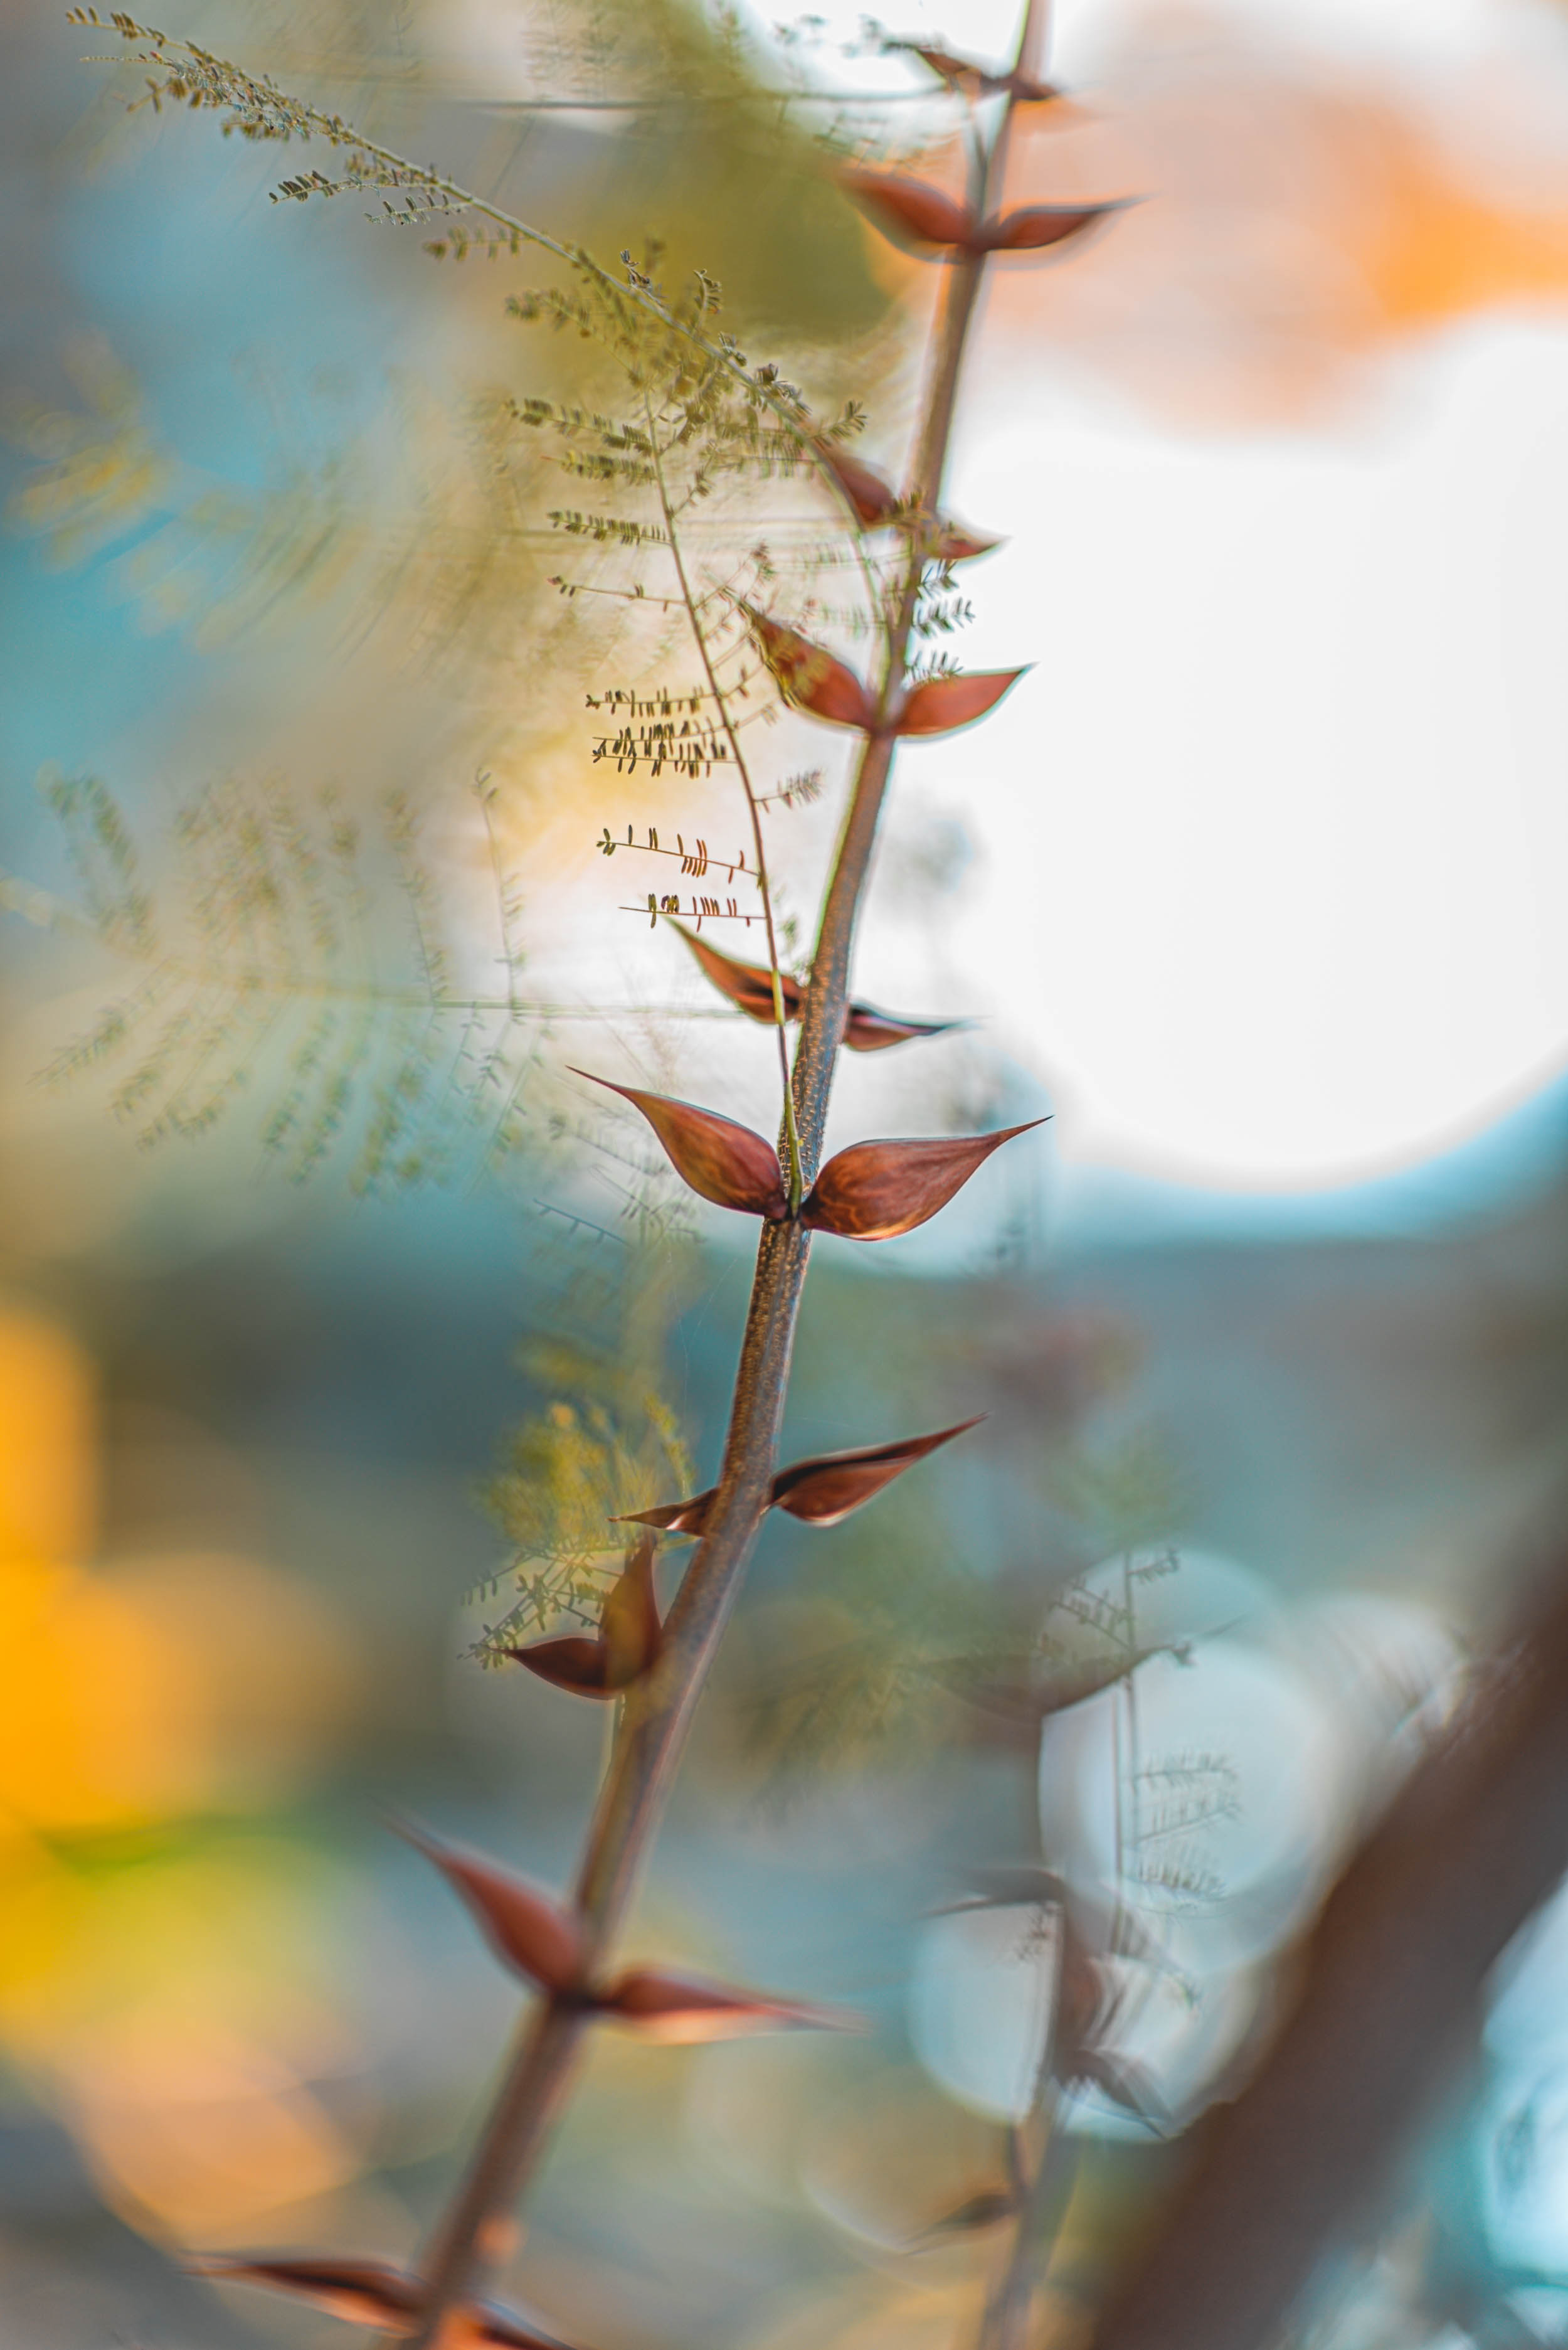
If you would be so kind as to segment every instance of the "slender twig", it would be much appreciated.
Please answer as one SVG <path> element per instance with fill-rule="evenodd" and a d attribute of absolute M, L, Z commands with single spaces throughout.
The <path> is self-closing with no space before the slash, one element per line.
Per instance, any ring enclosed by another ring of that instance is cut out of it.
<path fill-rule="evenodd" d="M 767 1504 L 809 1250 L 810 1230 L 794 1218 L 764 1226 L 759 1246 L 718 1487 L 701 1543 L 670 1615 L 659 1660 L 628 1701 L 587 1836 L 575 1887 L 589 1967 L 599 1962 L 628 1907 Z M 524 2021 L 502 2086 L 461 2185 L 425 2258 L 422 2314 L 410 2350 L 437 2350 L 448 2313 L 486 2288 L 511 2241 L 511 2214 L 564 2097 L 584 2026 L 581 2011 L 542 2000 Z M 847 1009 L 849 969 L 857 918 L 892 762 L 894 739 L 886 723 L 903 685 L 925 557 L 916 533 L 888 630 L 877 724 L 865 737 L 824 900 L 790 1088 L 803 1179 L 815 1179 Z M 984 273 L 984 255 L 962 254 L 949 261 L 918 443 L 913 488 L 919 512 L 938 512 L 962 359 Z M 999 170 L 1014 101 L 1009 97 L 986 179 Z M 1031 11 L 1019 45 L 1022 57 L 1035 38 Z"/>
<path fill-rule="evenodd" d="M 507 974 L 508 1007 L 514 1018 L 520 1017 L 516 983 L 521 957 L 514 942 L 512 917 L 512 891 L 503 860 L 493 812 L 494 788 L 487 773 L 476 778 L 475 790 L 482 806 L 489 854 L 496 889 L 498 921 L 502 948 L 502 959 Z"/>
<path fill-rule="evenodd" d="M 747 802 L 769 956 L 770 978 L 783 1097 L 783 1118 L 786 1144 L 789 1204 L 792 1214 L 798 1211 L 804 1193 L 802 1161 L 791 1086 L 786 1031 L 787 1022 L 765 847 L 757 796 L 728 701 L 717 679 L 708 639 L 688 576 L 668 490 L 657 421 L 645 393 L 649 454 L 669 546 L 695 644 Z"/>
<path fill-rule="evenodd" d="M 1038 2280 L 1041 2247 L 1054 2236 L 1077 2167 L 1072 2140 L 1059 2126 L 1060 2095 L 1046 2068 L 1043 2088 L 1030 2116 L 1030 2126 L 1039 2144 L 1032 2165 L 1024 2145 L 1017 2145 L 1016 2177 L 1019 2199 L 1012 2238 L 986 2301 L 979 2338 L 983 2350 L 1025 2350 L 1030 2313 Z"/>
<path fill-rule="evenodd" d="M 817 473 L 843 512 L 884 633 L 885 660 L 824 899 L 796 1054 L 785 1074 L 784 1123 L 793 1211 L 816 1171 L 847 1008 L 848 976 L 857 919 L 892 763 L 895 713 L 905 692 L 929 546 L 923 526 L 910 528 L 897 592 L 889 598 L 868 561 L 850 494 L 793 393 L 774 388 L 769 369 L 750 373 L 730 340 L 706 333 L 707 286 L 691 307 L 672 309 L 640 271 L 618 278 L 587 255 L 429 169 L 199 49 L 116 18 L 125 37 L 151 44 L 140 62 L 168 68 L 171 80 L 150 90 L 216 108 L 261 139 L 320 138 L 348 155 L 342 181 L 310 172 L 274 192 L 279 200 L 355 188 L 401 193 L 401 211 L 386 202 L 383 213 L 404 225 L 462 212 L 493 225 L 499 236 L 453 239 L 456 250 L 539 247 L 704 354 L 711 369 L 781 423 L 801 463 Z M 629 1902 L 769 1498 L 811 1235 L 798 1212 L 763 1226 L 716 1496 L 651 1668 L 628 1694 L 576 1879 L 582 1968 L 591 1981 Z M 513 2241 L 512 2211 L 566 2095 L 589 2008 L 583 2001 L 550 1995 L 533 2007 L 475 2151 L 424 2260 L 412 2350 L 436 2350 L 452 2313 L 485 2288 Z M 939 513 L 961 367 L 984 276 L 986 255 L 965 245 L 948 257 L 912 472 L 913 513 L 923 519 Z M 983 204 L 1000 185 L 1018 92 L 1016 71 L 990 150 L 977 146 L 974 195 Z M 736 736 L 671 526 L 666 533 L 726 732 L 741 764 Z M 1034 65 L 1042 20 L 1031 0 L 1019 46 L 1019 66 Z M 776 1027 L 783 1035 L 782 982 L 766 897 Z M 765 889 L 764 854 L 755 795 L 744 776 Z M 441 1009 L 441 975 L 429 969 L 429 1013 Z M 667 524 L 674 518 L 660 478 Z"/>
<path fill-rule="evenodd" d="M 1056 2074 L 1064 1987 L 1063 1958 L 1064 1922 L 1059 1915 L 1055 1952 L 1043 2039 L 1026 2116 L 1007 2131 L 1008 2174 L 1014 2199 L 1013 2223 L 1004 2253 L 993 2275 L 981 2312 L 976 2350 L 1018 2350 L 1033 2291 L 1036 2249 L 1049 2220 L 1060 2161 L 1052 2159 L 1059 2140 Z"/>
<path fill-rule="evenodd" d="M 1028 2121 L 1014 2133 L 1012 2158 L 1016 2206 L 1010 2240 L 982 2312 L 975 2350 L 1023 2350 L 1044 2246 L 1055 2230 L 1075 2167 L 1073 2148 L 1060 2124 L 1059 2053 L 1066 1970 L 1067 1915 L 1059 1908 L 1054 1970 L 1045 2039 Z M 1114 1690 L 1107 1724 L 1113 1800 L 1113 1944 L 1123 1931 L 1129 1849 L 1136 1854 L 1139 1841 L 1138 1787 L 1140 1767 L 1135 1674 L 1138 1658 L 1136 1594 L 1130 1552 L 1123 1551 L 1121 1596 L 1113 1633 L 1127 1666 Z M 1033 2168 L 1028 2157 L 1031 2134 L 1035 2141 Z"/>
<path fill-rule="evenodd" d="M 644 99 L 627 97 L 509 100 L 483 99 L 474 101 L 484 112 L 529 115 L 547 111 L 581 112 L 602 111 L 639 114 L 665 110 L 686 110 L 701 106 L 734 107 L 734 94 L 691 94 Z M 840 92 L 830 89 L 756 89 L 746 93 L 750 98 L 782 104 L 872 106 L 921 103 L 939 106 L 950 99 L 950 92 L 940 87 L 901 90 Z"/>
<path fill-rule="evenodd" d="M 563 1021 L 659 1016 L 730 1021 L 735 1016 L 729 1006 L 584 1003 L 485 994 L 431 993 L 426 987 L 387 983 L 371 977 L 351 981 L 323 973 L 297 972 L 274 966 L 239 972 L 141 948 L 107 931 L 88 912 L 0 869 L 0 911 L 15 912 L 41 930 L 73 932 L 127 960 L 155 966 L 148 986 L 157 983 L 161 993 L 178 985 L 240 990 L 308 1003 L 338 1003 L 554 1023 Z"/>
<path fill-rule="evenodd" d="M 748 371 L 732 351 L 705 334 L 696 321 L 669 307 L 655 290 L 634 276 L 618 276 L 580 247 L 569 245 L 447 177 L 369 138 L 341 118 L 296 100 L 294 123 L 287 130 L 267 130 L 262 136 L 279 139 L 321 137 L 332 147 L 349 150 L 383 167 L 392 176 L 385 182 L 354 174 L 344 184 L 371 191 L 377 187 L 406 190 L 423 217 L 470 212 L 499 228 L 511 251 L 524 244 L 536 246 L 596 281 L 700 348 L 708 359 L 772 412 L 800 444 L 801 461 L 814 469 L 852 529 L 857 526 L 853 502 L 828 462 L 803 431 L 793 405 Z M 152 47 L 139 53 L 139 63 L 162 65 L 177 77 L 206 78 L 212 88 L 214 71 L 244 83 L 252 107 L 281 105 L 281 93 L 215 58 L 197 46 L 127 19 L 116 26 L 127 40 L 147 40 Z M 241 113 L 240 97 L 223 91 L 204 100 L 221 110 Z M 159 101 L 156 90 L 131 109 Z"/>

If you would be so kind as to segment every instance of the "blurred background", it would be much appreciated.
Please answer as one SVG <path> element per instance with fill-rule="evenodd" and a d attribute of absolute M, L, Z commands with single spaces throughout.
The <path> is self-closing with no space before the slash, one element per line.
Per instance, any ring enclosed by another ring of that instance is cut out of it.
<path fill-rule="evenodd" d="M 860 2011 L 864 2035 L 680 2051 L 597 2045 L 539 2189 L 512 2282 L 553 2332 L 603 2347 L 968 2343 L 1006 2247 L 1018 2150 L 1049 2108 L 1065 2149 L 1036 2322 L 1066 2335 L 1265 2033 L 1296 1939 L 1349 1842 L 1450 1709 L 1560 1461 L 1568 1392 L 1568 13 L 1554 0 L 1070 0 L 1053 56 L 1076 102 L 1015 146 L 1020 195 L 1145 199 L 1060 266 L 1006 263 L 989 291 L 950 477 L 953 512 L 1007 544 L 965 574 L 967 664 L 1036 666 L 992 723 L 902 758 L 856 972 L 875 1003 L 971 1026 L 843 1069 L 829 1142 L 1042 1116 L 936 1225 L 878 1251 L 816 1250 L 784 1457 L 989 1417 L 840 1530 L 770 1522 L 632 1931 L 637 1950 Z M 691 653 L 627 613 L 625 558 L 546 520 L 591 500 L 504 403 L 597 395 L 589 358 L 504 305 L 549 274 L 524 257 L 434 259 L 364 199 L 273 204 L 268 191 L 329 153 L 223 140 L 211 117 L 143 106 L 117 36 L 4 0 L 0 342 L 4 452 L 0 1117 L 0 2298 L 16 2350 L 329 2343 L 330 2316 L 182 2273 L 181 2254 L 266 2247 L 411 2257 L 471 2135 L 519 2001 L 445 1889 L 384 1823 L 409 1814 L 557 1884 L 568 1876 L 603 1756 L 599 1715 L 483 1656 L 614 1567 L 603 1519 L 712 1476 L 749 1276 L 749 1229 L 676 1198 L 632 1122 L 601 1114 L 568 1064 L 771 1119 L 772 1054 L 645 911 L 665 872 L 626 829 L 742 845 L 732 786 L 596 760 L 596 695 L 690 681 Z M 667 283 L 700 265 L 724 284 L 727 326 L 828 413 L 861 400 L 870 460 L 903 463 L 935 276 L 877 242 L 830 185 L 822 144 L 954 171 L 954 117 L 939 82 L 847 9 L 785 27 L 673 4 L 196 0 L 171 25 L 605 257 L 661 240 Z M 1332 2344 L 1556 2341 L 1568 2333 L 1568 1904 L 1527 1937 L 1387 2223 L 1319 2281 L 1309 2324 Z M 784 903 L 804 949 L 841 805 L 845 745 L 793 719 L 777 734 L 777 777 L 822 765 L 821 791 L 766 818 Z M 916 0 L 887 30 L 1004 57 L 1008 12 Z M 777 484 L 732 525 L 805 560 L 825 526 L 804 485 Z M 1098 2033 L 1064 2054 L 1052 2003 L 1088 1950 Z"/>

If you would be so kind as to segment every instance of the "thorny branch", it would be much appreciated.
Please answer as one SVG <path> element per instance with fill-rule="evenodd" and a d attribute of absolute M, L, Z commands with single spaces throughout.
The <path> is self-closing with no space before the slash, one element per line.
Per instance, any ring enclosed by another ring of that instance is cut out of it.
<path fill-rule="evenodd" d="M 628 1906 L 767 1504 L 810 1244 L 810 1231 L 794 1219 L 763 1227 L 718 1489 L 702 1539 L 669 1618 L 661 1659 L 628 1703 L 578 1870 L 576 1889 L 592 1960 L 606 1950 Z M 581 2015 L 553 2002 L 540 2002 L 524 2022 L 505 2079 L 463 2180 L 423 2264 L 427 2295 L 411 2350 L 438 2350 L 446 2314 L 483 2291 L 511 2243 L 510 2213 L 544 2145 L 566 2090 L 583 2026 Z M 791 1090 L 802 1178 L 816 1172 L 846 1012 L 850 960 L 860 902 L 891 766 L 895 738 L 879 729 L 866 735 L 822 912 Z M 937 512 L 949 448 L 959 377 L 985 267 L 983 255 L 963 254 L 950 260 L 929 378 L 912 491 L 921 509 Z M 925 559 L 919 537 L 912 537 L 898 605 L 889 631 L 878 706 L 884 718 L 902 688 Z M 999 188 L 1015 99 L 1011 93 L 977 194 Z M 1040 0 L 1031 0 L 1020 44 L 1018 72 L 1033 65 L 1041 37 Z"/>

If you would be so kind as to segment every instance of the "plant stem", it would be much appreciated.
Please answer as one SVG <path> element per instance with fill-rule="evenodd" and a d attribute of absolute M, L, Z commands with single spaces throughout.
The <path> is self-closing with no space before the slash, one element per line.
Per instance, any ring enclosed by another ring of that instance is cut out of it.
<path fill-rule="evenodd" d="M 590 1966 L 599 1963 L 628 1908 L 767 1506 L 812 1235 L 794 1219 L 763 1229 L 716 1496 L 666 1628 L 659 1661 L 628 1704 L 591 1824 L 575 1886 Z M 483 2293 L 508 2249 L 510 2211 L 539 2156 L 562 2101 L 582 2033 L 581 2018 L 542 2002 L 524 2026 L 508 2071 L 461 2187 L 424 2262 L 425 2297 L 410 2350 L 438 2350 L 449 2312 Z M 803 1182 L 815 1179 L 845 1024 L 854 937 L 892 763 L 894 738 L 880 730 L 865 736 L 821 916 L 789 1093 Z M 950 262 L 922 413 L 912 486 L 922 512 L 937 512 L 950 442 L 960 371 L 984 274 L 984 256 L 963 255 Z M 925 557 L 917 534 L 888 641 L 879 711 L 885 714 L 902 688 Z M 983 175 L 987 195 L 998 183 L 1015 99 L 1010 97 Z M 1032 0 L 1019 55 L 1033 37 Z"/>
<path fill-rule="evenodd" d="M 805 1187 L 791 1085 L 786 1037 L 786 1020 L 765 847 L 758 801 L 727 697 L 721 688 L 684 563 L 659 444 L 657 419 L 645 394 L 649 454 L 670 550 L 698 652 L 747 801 L 768 947 L 770 975 L 782 1087 L 789 1205 L 792 1215 L 798 1211 Z"/>
<path fill-rule="evenodd" d="M 1033 2168 L 1021 2158 L 1022 2191 L 1012 2240 L 986 2302 L 979 2338 L 979 2350 L 1025 2350 L 1031 2305 L 1038 2279 L 1041 2247 L 1055 2234 L 1071 2189 L 1076 2162 L 1070 2138 L 1058 2127 L 1056 2093 L 1050 2086 L 1031 2117 L 1040 2134 L 1040 2147 Z"/>
<path fill-rule="evenodd" d="M 1042 2241 L 1056 2229 L 1075 2168 L 1072 2147 L 1059 2127 L 1061 2099 L 1057 2078 L 1066 1976 L 1065 1960 L 1066 1914 L 1058 1905 L 1051 1987 L 1045 2031 L 1029 2114 L 1010 2134 L 1010 2173 L 1017 2202 L 1010 2241 L 984 2303 L 977 2340 L 977 2350 L 1023 2350 Z M 1028 2157 L 1031 2133 L 1038 2143 L 1032 2168 Z"/>

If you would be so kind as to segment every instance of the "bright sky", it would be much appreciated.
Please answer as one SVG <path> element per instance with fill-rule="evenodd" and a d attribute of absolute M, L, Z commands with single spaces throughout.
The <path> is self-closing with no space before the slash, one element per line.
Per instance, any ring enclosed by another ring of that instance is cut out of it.
<path fill-rule="evenodd" d="M 930 754 L 980 847 L 983 867 L 961 916 L 960 966 L 997 1011 L 1007 1040 L 1061 1095 L 1068 1155 L 1228 1183 L 1323 1182 L 1382 1170 L 1465 1135 L 1553 1075 L 1568 1056 L 1568 926 L 1560 918 L 1568 855 L 1568 330 L 1464 329 L 1413 371 L 1391 413 L 1338 438 L 1203 443 L 1039 412 L 1018 380 L 972 411 L 954 474 L 959 511 L 1011 524 L 1012 546 L 991 562 L 971 659 L 1016 660 L 1046 646 L 1040 670 L 984 729 Z"/>
<path fill-rule="evenodd" d="M 1036 674 L 983 729 L 909 755 L 921 799 L 961 814 L 979 853 L 953 943 L 965 1006 L 992 1013 L 1001 1041 L 1053 1087 L 1068 1159 L 1229 1187 L 1326 1185 L 1405 1166 L 1471 1134 L 1568 1066 L 1568 323 L 1494 316 L 1464 322 L 1412 344 L 1351 420 L 1278 432 L 1185 434 L 1127 413 L 996 338 L 971 381 L 950 504 L 969 521 L 1009 531 L 1010 546 L 969 575 L 981 619 L 963 648 L 971 667 L 1040 658 Z M 1531 54 L 1563 24 L 1542 0 L 1229 0 L 1236 18 L 1411 85 L 1475 57 Z M 1131 0 L 1064 0 L 1054 69 L 1091 78 Z M 967 0 L 961 26 L 940 0 L 911 0 L 888 21 L 1002 53 L 1012 7 Z"/>

